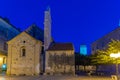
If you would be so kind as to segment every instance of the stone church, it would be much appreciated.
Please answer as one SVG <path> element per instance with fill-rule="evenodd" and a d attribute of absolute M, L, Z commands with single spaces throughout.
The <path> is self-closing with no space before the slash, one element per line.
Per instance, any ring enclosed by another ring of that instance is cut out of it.
<path fill-rule="evenodd" d="M 7 74 L 10 75 L 38 75 L 41 73 L 47 73 L 45 74 L 51 73 L 56 73 L 54 74 L 61 73 L 66 73 L 75 74 L 75 70 L 74 65 L 75 61 L 74 60 L 74 48 L 72 44 L 73 43 L 58 43 L 54 42 L 53 38 L 51 36 L 51 19 L 50 8 L 47 8 L 46 12 L 45 10 L 44 25 L 44 30 L 40 29 L 39 27 L 34 24 L 29 27 L 24 31 L 23 32 L 19 31 L 12 37 L 10 39 L 6 40 L 8 48 L 6 51 L 7 51 Z M 53 61 L 54 58 L 55 60 L 55 57 L 58 62 L 57 56 L 52 56 L 52 59 L 51 56 L 52 54 L 56 55 L 60 55 L 59 58 L 60 59 L 58 66 L 55 67 L 54 64 L 57 63 Z M 48 65 L 51 61 L 52 67 L 48 66 Z M 62 59 L 68 61 L 62 63 Z M 50 68 L 52 69 L 52 72 L 49 70 L 47 69 Z M 60 57 L 64 57 L 65 58 L 60 58 Z M 57 70 L 62 70 L 62 72 L 60 71 Z M 14 30 L 16 30 L 15 27 Z M 64 46 L 63 48 L 61 47 Z"/>
<path fill-rule="evenodd" d="M 27 33 L 25 32 L 23 32 L 21 33 L 11 40 L 7 42 L 8 44 L 8 57 L 7 61 L 8 59 L 7 68 L 7 74 L 13 74 L 18 75 L 20 74 L 25 75 L 23 74 L 30 75 L 35 75 L 33 74 L 38 75 L 40 72 L 40 58 L 42 46 L 42 41 L 36 39 L 31 36 Z"/>

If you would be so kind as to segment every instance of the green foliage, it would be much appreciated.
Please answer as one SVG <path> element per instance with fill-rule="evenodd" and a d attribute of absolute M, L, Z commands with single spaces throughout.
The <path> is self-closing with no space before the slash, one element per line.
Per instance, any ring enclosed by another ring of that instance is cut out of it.
<path fill-rule="evenodd" d="M 96 53 L 95 52 L 92 56 L 91 54 L 91 63 L 95 65 L 102 64 L 115 64 L 116 63 L 116 59 L 111 57 L 110 56 L 111 53 L 118 54 L 116 53 L 120 52 L 120 41 L 118 40 L 113 40 L 109 43 L 108 43 L 107 47 L 106 45 L 107 48 L 103 50 L 97 50 Z M 117 59 L 118 63 L 120 63 L 120 59 L 119 58 Z"/>

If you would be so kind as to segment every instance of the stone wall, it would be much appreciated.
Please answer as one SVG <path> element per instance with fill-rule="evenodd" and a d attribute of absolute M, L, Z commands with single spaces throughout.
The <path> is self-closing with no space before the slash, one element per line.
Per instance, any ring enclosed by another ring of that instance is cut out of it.
<path fill-rule="evenodd" d="M 46 74 L 50 74 L 48 73 L 52 74 L 50 73 L 55 74 L 75 74 L 75 65 L 74 67 L 75 63 L 74 56 L 74 51 L 70 50 L 72 51 L 66 51 L 68 50 L 64 51 L 47 51 L 46 54 L 46 68 L 45 66 L 46 71 L 45 69 Z"/>
<path fill-rule="evenodd" d="M 7 62 L 8 60 L 7 64 L 8 64 L 7 74 L 14 75 L 12 74 L 19 75 L 38 75 L 40 72 L 40 58 L 42 43 L 39 41 L 31 37 L 27 34 L 24 32 L 22 33 L 12 40 L 8 42 L 8 58 Z M 25 54 L 23 54 L 22 50 L 25 49 Z"/>

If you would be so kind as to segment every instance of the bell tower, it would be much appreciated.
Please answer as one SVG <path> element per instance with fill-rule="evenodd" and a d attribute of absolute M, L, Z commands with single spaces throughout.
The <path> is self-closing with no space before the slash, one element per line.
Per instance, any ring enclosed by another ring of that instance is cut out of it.
<path fill-rule="evenodd" d="M 46 9 L 44 15 L 45 13 L 44 18 L 44 51 L 47 50 L 51 42 L 51 20 L 50 7 L 46 7 L 48 8 Z"/>

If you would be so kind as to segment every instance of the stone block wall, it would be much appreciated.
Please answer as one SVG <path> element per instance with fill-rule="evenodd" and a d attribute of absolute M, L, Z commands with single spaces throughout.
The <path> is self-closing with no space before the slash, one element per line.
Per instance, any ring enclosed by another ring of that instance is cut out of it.
<path fill-rule="evenodd" d="M 40 41 L 36 40 L 33 38 L 29 36 L 27 35 L 29 34 L 23 33 L 22 33 L 14 39 L 9 42 L 8 43 L 8 58 L 7 62 L 8 60 L 7 64 L 8 64 L 7 74 L 14 75 L 14 74 L 17 75 L 39 75 L 40 71 L 40 58 L 42 43 Z M 25 50 L 25 54 L 22 53 L 22 49 L 24 48 Z"/>
<path fill-rule="evenodd" d="M 75 73 L 75 64 L 74 55 L 74 51 L 47 51 L 46 54 L 46 63 L 45 70 L 46 74 L 52 73 L 53 74 L 70 74 L 74 75 Z"/>

